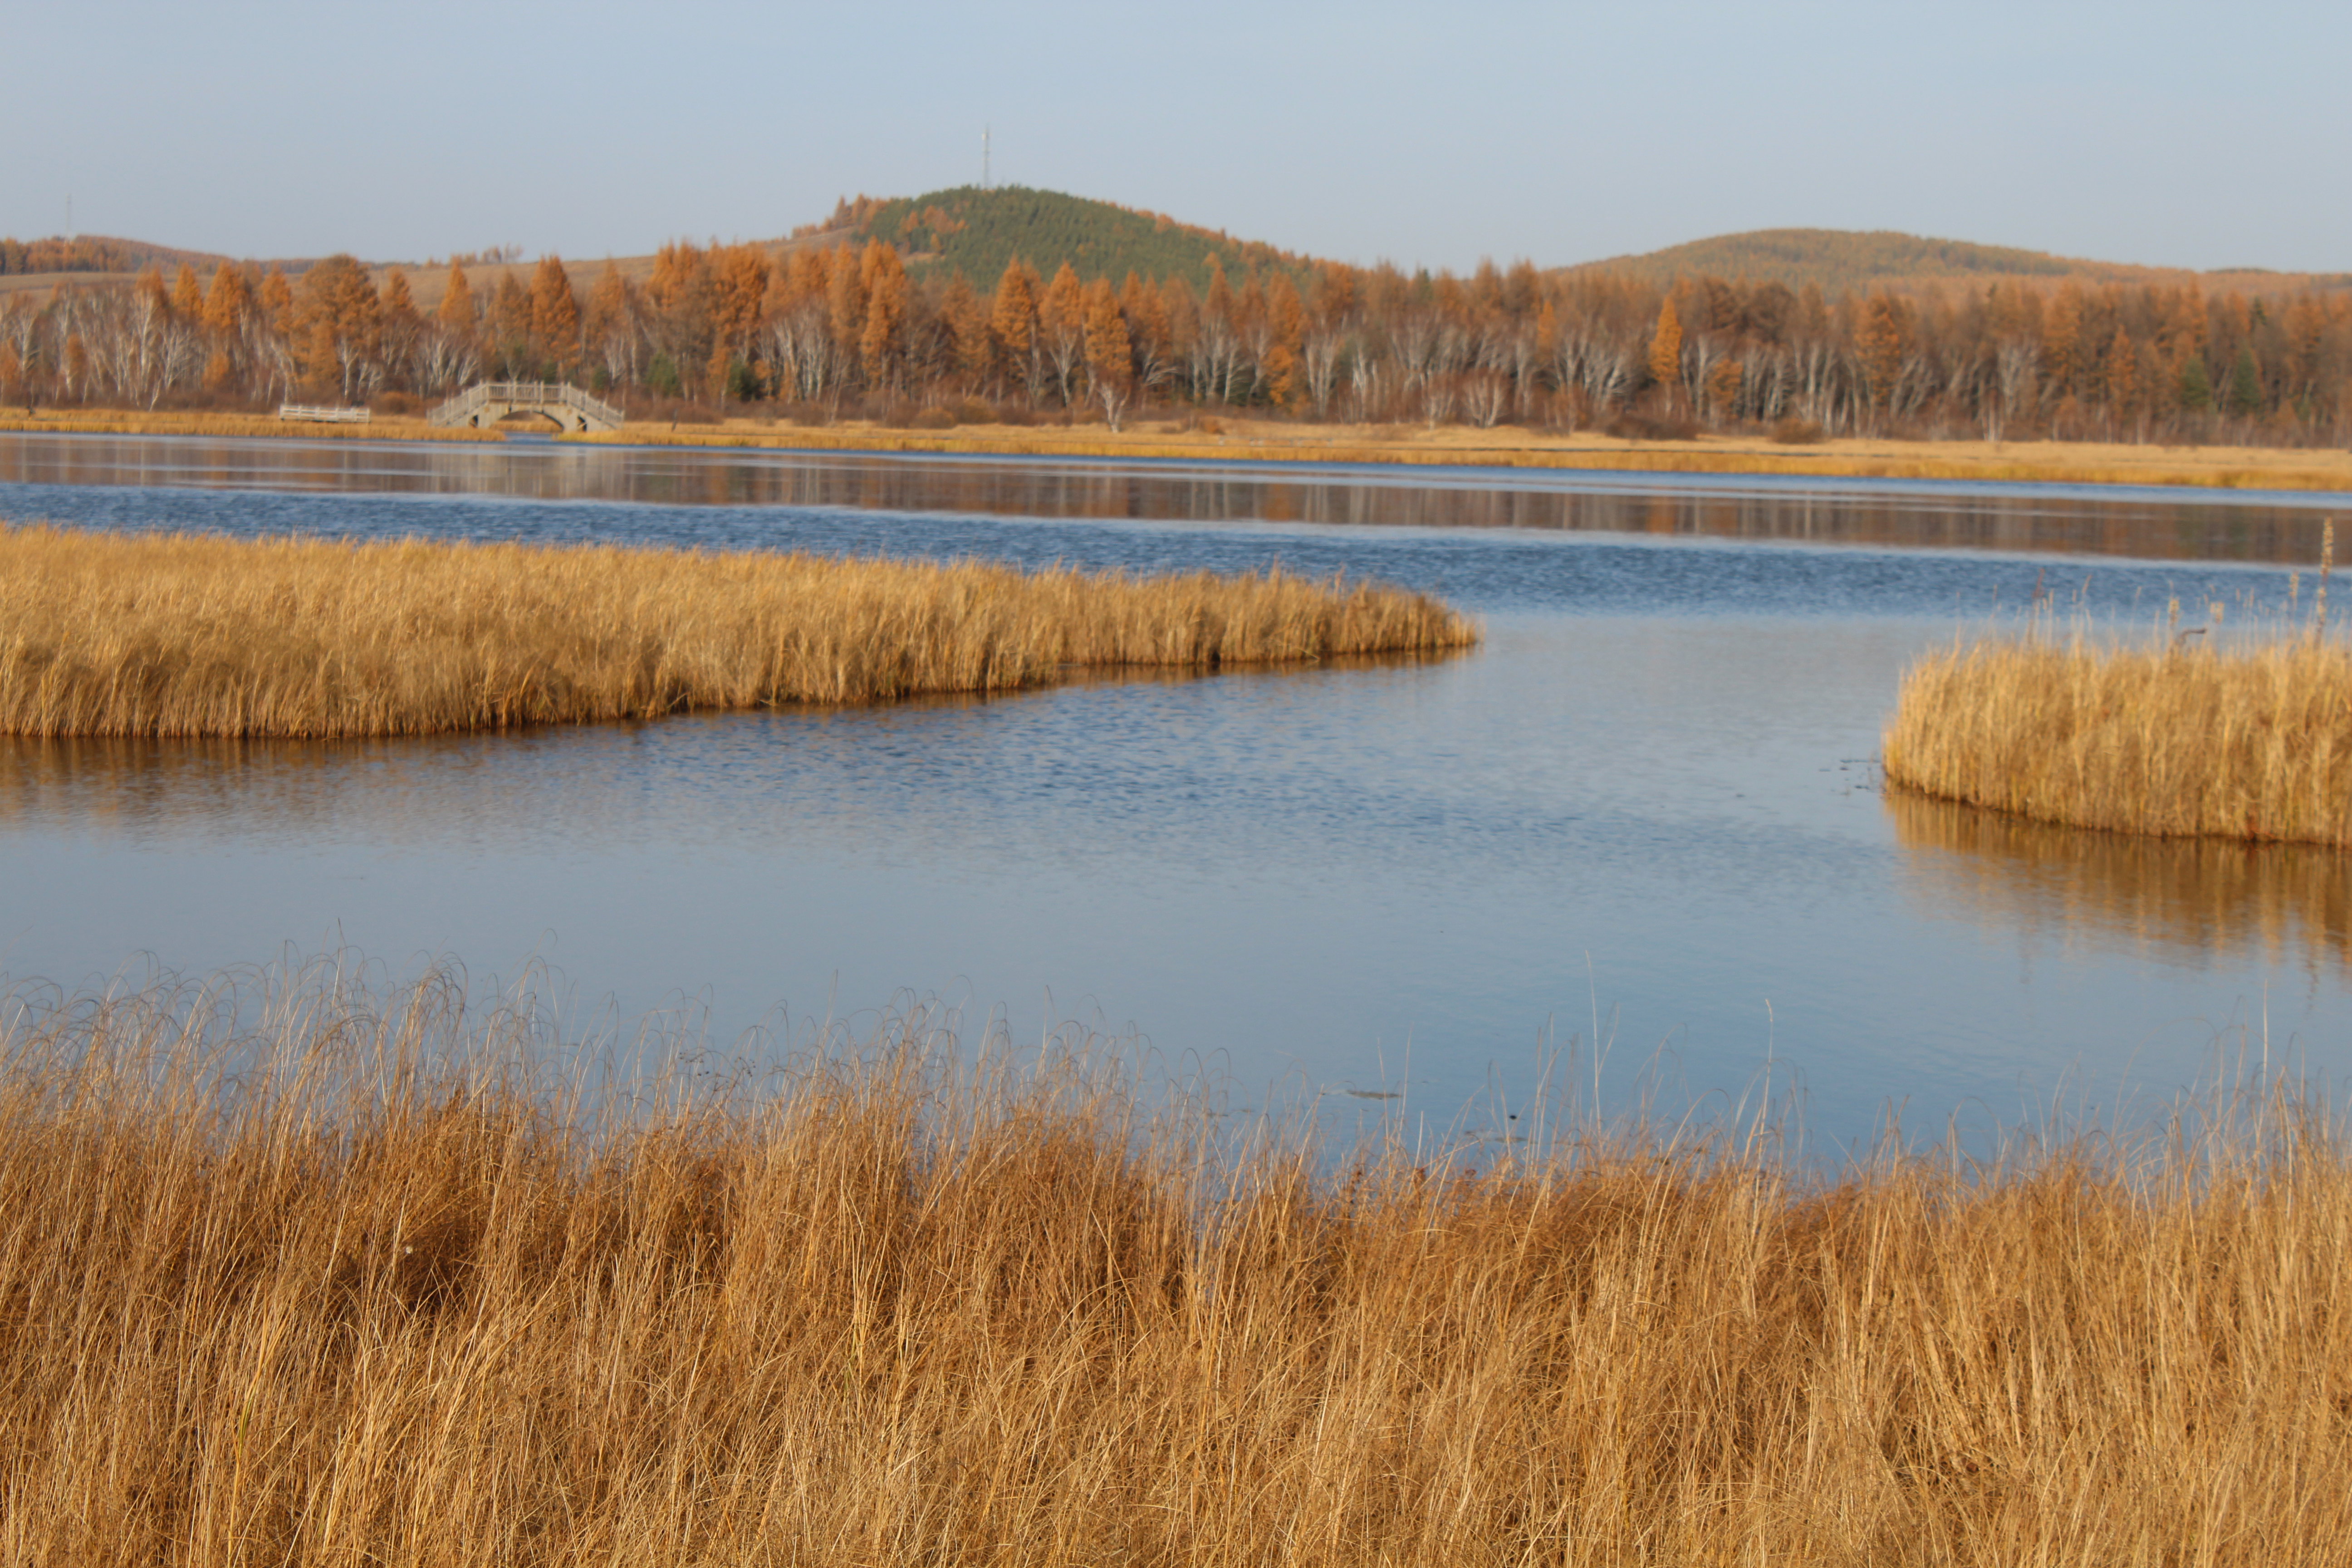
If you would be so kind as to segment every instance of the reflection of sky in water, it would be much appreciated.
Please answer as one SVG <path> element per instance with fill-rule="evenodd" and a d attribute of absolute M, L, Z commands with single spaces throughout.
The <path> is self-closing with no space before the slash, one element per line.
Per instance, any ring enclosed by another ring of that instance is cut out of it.
<path fill-rule="evenodd" d="M 196 970 L 343 941 L 399 967 L 450 952 L 484 975 L 514 973 L 534 952 L 627 1013 L 699 994 L 730 1029 L 784 1002 L 795 1016 L 874 1007 L 900 986 L 961 994 L 1034 1030 L 1046 1008 L 1137 1026 L 1165 1052 L 1223 1054 L 1246 1087 L 1294 1069 L 1311 1084 L 1363 1087 L 1405 1078 L 1441 1118 L 1490 1081 L 1524 1089 L 1541 1034 L 1610 1037 L 1617 1084 L 1665 1051 L 1671 1099 L 1745 1089 L 1768 1055 L 1804 1074 L 1819 1136 L 1857 1137 L 1889 1100 L 1927 1129 L 1976 1095 L 2004 1113 L 2079 1068 L 2082 1093 L 2106 1103 L 2121 1083 L 2159 1096 L 2206 1069 L 2218 1029 L 2268 1017 L 2274 1055 L 2346 1068 L 2345 860 L 2119 853 L 2077 836 L 2030 840 L 1882 801 L 1868 760 L 1905 660 L 2032 589 L 2039 563 L 1969 554 L 1755 548 L 1575 536 L 1026 522 L 917 515 L 274 497 L 270 525 L 359 531 L 584 533 L 1144 564 L 1286 563 L 1441 585 L 1490 617 L 1486 648 L 1441 664 L 1091 684 L 1014 699 L 344 746 L 0 742 L 0 968 L 79 983 L 142 952 Z M 2203 584 L 2275 594 L 2284 574 L 2102 563 L 2082 568 L 2111 605 Z M 64 516 L 84 496 L 179 516 L 194 493 L 58 489 L 0 495 L 0 510 Z M 199 495 L 225 527 L 260 497 Z"/>

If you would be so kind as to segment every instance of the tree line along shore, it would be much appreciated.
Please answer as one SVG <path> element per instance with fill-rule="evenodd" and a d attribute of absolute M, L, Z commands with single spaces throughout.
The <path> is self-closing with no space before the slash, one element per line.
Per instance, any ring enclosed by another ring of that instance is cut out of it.
<path fill-rule="evenodd" d="M 286 400 L 322 399 L 409 414 L 478 379 L 572 380 L 620 404 L 639 420 L 701 424 L 748 415 L 815 429 L 859 422 L 915 430 L 1229 417 L 1436 429 L 1606 432 L 1641 442 L 1731 433 L 1797 447 L 1847 437 L 2339 449 L 2352 440 L 2352 292 L 2339 288 L 2106 282 L 2026 278 L 1838 292 L 1725 278 L 1484 266 L 1466 278 L 1231 250 L 1162 276 L 1088 276 L 1077 264 L 1012 258 L 996 276 L 967 277 L 898 243 L 844 231 L 790 243 L 665 247 L 643 272 L 609 263 L 573 273 L 559 257 L 412 276 L 332 256 L 299 272 L 227 262 L 11 294 L 0 307 L 0 396 L 15 406 L 266 409 Z"/>

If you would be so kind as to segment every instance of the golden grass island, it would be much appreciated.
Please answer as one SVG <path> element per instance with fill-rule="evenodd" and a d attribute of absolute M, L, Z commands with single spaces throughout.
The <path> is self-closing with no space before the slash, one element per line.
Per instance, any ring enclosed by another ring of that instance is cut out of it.
<path fill-rule="evenodd" d="M 689 710 L 882 701 L 928 694 L 1009 692 L 1066 679 L 1069 670 L 1209 670 L 1374 654 L 1438 655 L 1475 644 L 1477 626 L 1430 596 L 1374 584 L 1311 580 L 1282 573 L 1131 574 L 998 565 L 580 545 L 264 539 L 0 525 L 0 732 L 29 736 L 351 738 L 656 717 Z"/>
<path fill-rule="evenodd" d="M 1929 654 L 1907 670 L 1884 742 L 1884 771 L 1891 785 L 2067 826 L 2171 836 L 2206 836 L 2352 847 L 2352 649 L 2313 633 L 2239 646 L 2174 638 L 2147 646 L 2036 637 L 1988 640 Z"/>

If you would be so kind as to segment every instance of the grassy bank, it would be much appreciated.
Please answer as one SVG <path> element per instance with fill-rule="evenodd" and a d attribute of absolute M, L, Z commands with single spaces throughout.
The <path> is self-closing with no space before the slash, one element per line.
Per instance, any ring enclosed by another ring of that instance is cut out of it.
<path fill-rule="evenodd" d="M 457 995 L 428 986 L 396 1005 L 320 976 L 229 1003 L 161 990 L 7 1009 L 0 1053 L 0 1556 L 25 1563 L 1079 1564 L 2324 1563 L 2352 1554 L 2352 1164 L 2332 1130 L 2285 1096 L 2133 1145 L 2088 1142 L 1981 1166 L 1896 1155 L 1823 1178 L 1795 1173 L 1742 1141 L 1590 1129 L 1466 1167 L 1383 1143 L 1333 1164 L 1299 1136 L 1238 1137 L 1195 1107 L 1147 1112 L 1129 1085 L 1071 1051 L 1015 1069 L 1000 1050 L 960 1055 L 919 1015 L 756 1084 L 678 1077 L 594 1086 L 553 1066 L 526 1011 L 466 1017 Z"/>
<path fill-rule="evenodd" d="M 1926 657 L 1906 672 L 1883 747 L 1886 780 L 1933 795 L 2070 826 L 2352 847 L 2352 649 L 2305 635 L 2252 647 L 2215 648 L 2203 642 L 2144 647 L 2041 637 L 1987 640 Z"/>
<path fill-rule="evenodd" d="M 1371 584 L 1311 581 L 1280 574 L 1131 575 L 777 554 L 404 542 L 385 543 L 79 531 L 40 527 L 0 528 L 0 732 L 30 735 L 325 737 L 423 733 L 803 702 L 859 703 L 930 693 L 996 693 L 1049 683 L 1071 669 L 1150 667 L 1201 670 L 1378 652 L 1433 652 L 1474 642 L 1476 628 L 1430 597 Z"/>
<path fill-rule="evenodd" d="M 388 416 L 356 425 L 278 419 L 274 414 L 216 410 L 190 411 L 90 408 L 42 409 L 30 416 L 0 412 L 0 431 L 53 434 L 205 436 L 224 437 L 320 440 L 417 440 L 501 443 L 506 437 L 499 429 L 430 426 L 422 416 Z"/>
<path fill-rule="evenodd" d="M 2327 449 L 2157 446 L 2140 443 L 1935 441 L 1853 437 L 1801 447 L 1781 446 L 1762 436 L 1706 435 L 1688 441 L 1641 441 L 1586 431 L 1570 435 L 1517 427 L 1328 425 L 1230 417 L 1196 422 L 1143 421 L 1114 433 L 1103 426 L 965 426 L 930 433 L 856 421 L 808 427 L 739 416 L 713 423 L 636 422 L 610 436 L 562 438 L 593 443 L 873 452 L 1499 467 L 1680 473 L 2057 483 L 2175 485 L 2218 489 L 2352 491 L 2352 453 Z M 0 430 L 269 437 L 372 440 L 499 440 L 499 431 L 429 427 L 421 417 L 382 417 L 366 426 L 293 425 L 265 416 L 165 411 L 68 409 L 0 417 Z"/>

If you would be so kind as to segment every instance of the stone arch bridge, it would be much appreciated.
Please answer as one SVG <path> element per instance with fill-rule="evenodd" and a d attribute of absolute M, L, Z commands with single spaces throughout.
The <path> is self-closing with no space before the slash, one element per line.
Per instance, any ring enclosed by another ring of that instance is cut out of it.
<path fill-rule="evenodd" d="M 623 411 L 569 384 L 486 382 L 475 385 L 431 410 L 425 418 L 432 426 L 486 427 L 515 414 L 535 415 L 552 422 L 559 429 L 569 432 L 595 432 L 617 429 L 624 422 Z"/>

